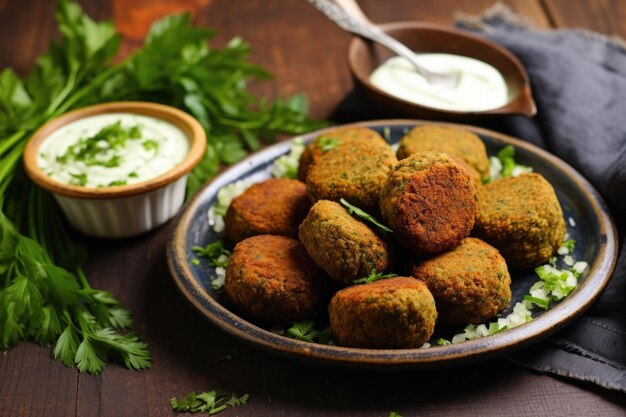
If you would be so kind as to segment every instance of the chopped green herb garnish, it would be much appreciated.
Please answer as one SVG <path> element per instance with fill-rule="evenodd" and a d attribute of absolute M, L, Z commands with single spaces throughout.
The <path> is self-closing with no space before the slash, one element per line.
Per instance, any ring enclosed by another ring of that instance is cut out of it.
<path fill-rule="evenodd" d="M 185 398 L 179 401 L 175 398 L 170 399 L 170 404 L 173 411 L 191 413 L 205 413 L 209 415 L 214 415 L 230 407 L 234 407 L 247 404 L 249 397 L 248 393 L 238 397 L 236 394 L 229 394 L 220 390 L 211 390 L 213 391 L 204 392 L 197 394 L 194 392 L 189 393 Z"/>
<path fill-rule="evenodd" d="M 392 411 L 391 413 L 390 411 L 389 417 L 401 417 L 403 416 L 398 413 L 394 411 Z"/>
<path fill-rule="evenodd" d="M 289 178 L 296 179 L 298 176 L 299 160 L 305 148 L 304 144 L 300 138 L 295 138 L 292 143 L 288 154 L 280 156 L 274 163 L 271 170 L 272 176 L 276 178 Z"/>
<path fill-rule="evenodd" d="M 292 336 L 297 339 L 306 341 L 313 342 L 313 339 L 319 336 L 320 332 L 314 328 L 316 323 L 312 320 L 306 320 L 301 322 L 293 322 L 291 327 L 287 329 L 288 334 Z"/>
<path fill-rule="evenodd" d="M 550 300 L 546 298 L 546 299 L 542 298 L 534 297 L 530 295 L 524 295 L 523 300 L 538 306 L 544 309 L 547 309 L 550 303 Z"/>
<path fill-rule="evenodd" d="M 130 172 L 128 175 L 129 178 L 138 178 L 138 174 L 137 173 L 133 171 L 134 172 Z"/>
<path fill-rule="evenodd" d="M 443 346 L 447 345 L 451 343 L 449 340 L 443 338 L 439 338 L 436 342 L 437 345 L 439 346 Z"/>
<path fill-rule="evenodd" d="M 122 127 L 120 120 L 102 128 L 99 132 L 92 136 L 80 138 L 78 142 L 68 147 L 67 151 L 62 155 L 55 157 L 58 163 L 65 165 L 72 161 L 82 162 L 89 166 L 118 167 L 121 162 L 121 155 L 116 152 L 123 148 L 129 139 L 139 139 L 141 136 L 141 130 L 139 126 L 135 126 L 128 128 Z"/>
<path fill-rule="evenodd" d="M 125 180 L 116 180 L 111 182 L 107 185 L 110 187 L 117 186 L 122 186 L 127 184 L 127 181 Z"/>
<path fill-rule="evenodd" d="M 515 148 L 511 145 L 507 145 L 498 152 L 497 157 L 490 157 L 490 176 L 489 180 L 483 179 L 483 183 L 506 177 L 514 177 L 524 173 L 532 172 L 532 168 L 527 166 L 517 164 L 515 160 Z"/>
<path fill-rule="evenodd" d="M 79 174 L 69 173 L 69 175 L 76 181 L 71 182 L 75 185 L 84 186 L 86 185 L 88 180 L 87 178 L 87 174 L 83 173 Z"/>
<path fill-rule="evenodd" d="M 358 284 L 367 284 L 372 283 L 381 279 L 385 279 L 395 277 L 397 276 L 397 274 L 391 273 L 384 274 L 381 272 L 377 272 L 375 268 L 372 268 L 369 276 L 353 280 L 353 283 Z"/>
<path fill-rule="evenodd" d="M 544 265 L 536 268 L 535 271 L 543 283 L 546 290 L 550 292 L 553 300 L 559 300 L 563 298 L 576 288 L 577 284 L 576 276 L 570 271 L 557 269 L 548 265 Z"/>
<path fill-rule="evenodd" d="M 196 266 L 200 265 L 200 261 L 196 258 L 193 258 L 192 261 L 191 261 L 194 266 Z"/>
<path fill-rule="evenodd" d="M 197 256 L 207 258 L 211 266 L 220 267 L 225 267 L 228 261 L 228 257 L 232 254 L 230 251 L 224 248 L 224 244 L 220 239 L 214 242 L 209 244 L 205 247 L 195 246 L 192 249 Z"/>
<path fill-rule="evenodd" d="M 157 151 L 159 147 L 159 143 L 152 139 L 142 142 L 142 147 L 147 151 L 153 150 Z"/>
<path fill-rule="evenodd" d="M 305 320 L 300 322 L 293 322 L 291 327 L 286 330 L 288 336 L 301 340 L 314 343 L 315 342 L 323 344 L 332 345 L 336 344 L 332 337 L 329 327 L 319 330 L 315 329 L 315 322 L 312 320 Z M 273 326 L 271 331 L 276 334 L 281 334 L 282 327 L 278 326 Z"/>
<path fill-rule="evenodd" d="M 349 203 L 343 198 L 340 201 L 343 206 L 347 208 L 347 209 L 350 214 L 354 214 L 363 219 L 368 221 L 374 225 L 383 232 L 388 232 L 392 233 L 393 231 L 389 228 L 381 223 L 376 219 L 372 216 L 361 209 Z"/>
<path fill-rule="evenodd" d="M 510 177 L 516 165 L 515 158 L 514 160 L 515 154 L 515 150 L 512 145 L 508 145 L 499 151 L 497 155 L 500 160 L 502 164 L 502 170 L 501 177 Z"/>
<path fill-rule="evenodd" d="M 572 253 L 574 250 L 576 245 L 576 241 L 573 239 L 567 239 L 569 240 L 565 240 L 562 244 L 562 246 L 566 247 L 568 249 L 569 253 Z"/>
<path fill-rule="evenodd" d="M 316 140 L 316 142 L 324 154 L 337 146 L 341 144 L 341 143 L 342 142 L 335 138 L 327 137 L 321 137 Z"/>

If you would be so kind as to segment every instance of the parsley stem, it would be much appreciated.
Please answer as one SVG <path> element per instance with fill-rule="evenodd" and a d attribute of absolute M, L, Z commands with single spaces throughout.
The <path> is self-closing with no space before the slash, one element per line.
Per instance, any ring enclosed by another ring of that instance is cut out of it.
<path fill-rule="evenodd" d="M 83 288 L 87 290 L 91 290 L 92 289 L 88 282 L 86 277 L 81 267 L 80 266 L 76 268 L 76 274 Z"/>
<path fill-rule="evenodd" d="M 22 131 L 18 131 L 12 135 L 7 138 L 6 138 L 0 142 L 0 155 L 4 154 L 7 150 L 13 147 L 13 146 L 24 138 L 26 132 Z"/>
<path fill-rule="evenodd" d="M 46 115 L 53 115 L 55 111 L 72 91 L 77 83 L 77 78 L 79 69 L 79 65 L 73 64 L 71 67 L 67 82 L 63 89 L 55 99 L 49 106 L 46 111 Z"/>
<path fill-rule="evenodd" d="M 17 166 L 22 156 L 23 149 L 25 146 L 25 142 L 19 144 L 5 157 L 0 162 L 0 211 L 4 203 L 4 199 L 6 195 L 5 191 L 8 187 L 14 175 Z"/>
<path fill-rule="evenodd" d="M 92 80 L 85 86 L 77 91 L 68 98 L 57 110 L 55 114 L 62 114 L 66 112 L 70 109 L 81 99 L 86 95 L 92 92 L 96 88 L 100 88 L 103 82 L 112 77 L 115 73 L 120 71 L 124 66 L 118 65 L 105 70 L 101 73 Z"/>

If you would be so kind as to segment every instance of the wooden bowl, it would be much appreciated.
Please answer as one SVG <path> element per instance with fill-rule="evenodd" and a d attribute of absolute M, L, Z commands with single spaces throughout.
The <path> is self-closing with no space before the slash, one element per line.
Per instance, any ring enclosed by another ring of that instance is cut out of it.
<path fill-rule="evenodd" d="M 371 84 L 369 80 L 370 75 L 375 69 L 389 58 L 395 56 L 393 52 L 378 44 L 374 44 L 359 37 L 354 37 L 349 46 L 348 55 L 349 66 L 356 83 L 372 101 L 382 108 L 399 116 L 439 119 L 477 119 L 509 114 L 517 114 L 532 116 L 536 113 L 536 108 L 531 92 L 528 76 L 518 59 L 506 49 L 481 37 L 448 27 L 429 23 L 415 22 L 396 22 L 378 25 L 381 29 L 413 50 L 426 53 L 444 53 L 460 55 L 474 58 L 492 65 L 502 74 L 508 89 L 508 103 L 501 107 L 489 110 L 465 112 L 439 109 L 410 102 L 389 94 Z"/>
<path fill-rule="evenodd" d="M 188 173 L 199 163 L 203 156 L 206 145 L 205 131 L 197 120 L 185 112 L 169 106 L 146 102 L 113 102 L 79 109 L 52 120 L 36 131 L 27 144 L 23 154 L 25 172 L 37 185 L 53 194 L 71 225 L 85 234 L 96 237 L 113 238 L 133 236 L 146 232 L 164 223 L 175 215 L 183 204 Z M 53 132 L 72 122 L 89 117 L 107 113 L 128 113 L 149 116 L 169 122 L 182 130 L 189 141 L 189 150 L 185 158 L 172 169 L 156 177 L 133 184 L 113 187 L 91 188 L 68 184 L 50 178 L 39 166 L 37 162 L 38 151 L 41 145 Z"/>

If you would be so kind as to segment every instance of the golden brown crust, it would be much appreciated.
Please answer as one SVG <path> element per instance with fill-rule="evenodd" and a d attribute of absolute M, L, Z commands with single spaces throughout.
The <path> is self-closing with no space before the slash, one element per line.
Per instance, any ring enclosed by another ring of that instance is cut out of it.
<path fill-rule="evenodd" d="M 413 129 L 401 139 L 397 154 L 398 159 L 401 160 L 416 152 L 431 151 L 437 151 L 446 153 L 455 159 L 463 160 L 467 165 L 477 171 L 480 177 L 485 179 L 489 178 L 489 160 L 487 154 L 485 145 L 477 135 L 469 131 L 450 126 L 425 125 L 416 127 Z"/>
<path fill-rule="evenodd" d="M 379 273 L 388 269 L 392 261 L 390 245 L 375 233 L 366 225 L 353 217 L 341 206 L 335 202 L 320 199 L 312 208 L 300 227 L 299 232 L 299 238 L 312 258 L 328 273 L 330 277 L 344 284 L 350 284 L 353 280 L 369 275 L 372 269 Z"/>
<path fill-rule="evenodd" d="M 308 192 L 313 202 L 323 199 L 327 200 L 338 201 L 343 198 L 362 209 L 374 215 L 378 212 L 378 197 L 381 189 L 389 173 L 397 160 L 391 148 L 385 143 L 380 143 L 372 141 L 355 141 L 329 150 L 316 162 L 309 169 L 306 181 Z"/>
<path fill-rule="evenodd" d="M 338 291 L 333 297 L 329 306 L 330 327 L 333 335 L 340 345 L 365 348 L 416 348 L 421 346 L 432 337 L 437 316 L 434 299 L 423 282 L 408 277 L 399 277 L 381 280 L 370 284 L 352 286 Z"/>
<path fill-rule="evenodd" d="M 394 231 L 396 239 L 405 247 L 416 254 L 429 254 L 441 252 L 455 246 L 463 239 L 468 236 L 474 224 L 477 207 L 477 195 L 469 174 L 447 155 L 439 152 L 418 152 L 399 162 L 392 171 L 380 194 L 380 208 L 384 221 Z"/>
<path fill-rule="evenodd" d="M 533 173 L 496 180 L 484 186 L 480 194 L 479 209 L 473 234 L 499 249 L 511 268 L 522 268 L 533 267 L 546 262 L 561 245 L 565 234 L 565 225 L 561 208 L 553 188 L 540 174 Z"/>
<path fill-rule="evenodd" d="M 450 251 L 424 261 L 413 266 L 412 271 L 413 276 L 424 281 L 435 298 L 440 321 L 454 325 L 479 324 L 492 318 L 509 305 L 511 297 L 511 291 L 510 286 L 511 280 L 505 260 L 496 249 L 481 240 L 474 238 L 466 238 L 456 247 Z"/>
<path fill-rule="evenodd" d="M 244 240 L 237 244 L 229 260 L 226 271 L 225 292 L 238 310 L 260 321 L 284 323 L 311 318 L 326 292 L 327 278 L 306 252 L 303 246 L 296 240 L 285 236 L 259 235 Z"/>
<path fill-rule="evenodd" d="M 306 186 L 302 182 L 291 179 L 269 179 L 253 185 L 238 197 L 234 198 L 229 207 L 225 216 L 225 234 L 230 241 L 236 243 L 251 236 L 265 234 L 281 235 L 297 237 L 298 227 L 306 215 L 311 205 L 306 192 Z"/>
<path fill-rule="evenodd" d="M 375 131 L 367 128 L 359 127 L 340 127 L 327 132 L 319 136 L 307 145 L 300 158 L 298 170 L 298 179 L 305 183 L 310 166 L 320 159 L 325 153 L 322 147 L 326 140 L 330 140 L 335 142 L 336 146 L 340 146 L 357 141 L 371 141 L 378 144 L 386 144 L 385 140 Z"/>

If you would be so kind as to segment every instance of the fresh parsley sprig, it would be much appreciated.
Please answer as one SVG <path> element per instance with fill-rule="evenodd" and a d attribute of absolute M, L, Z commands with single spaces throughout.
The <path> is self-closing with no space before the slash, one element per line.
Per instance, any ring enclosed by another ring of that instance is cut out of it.
<path fill-rule="evenodd" d="M 222 49 L 210 48 L 207 41 L 214 35 L 214 30 L 193 27 L 189 15 L 169 16 L 155 23 L 150 30 L 144 45 L 126 59 L 114 62 L 122 39 L 110 22 L 96 22 L 86 15 L 78 4 L 67 0 L 60 0 L 55 16 L 61 35 L 60 40 L 52 45 L 49 52 L 39 57 L 32 71 L 22 80 L 11 68 L 0 71 L 0 350 L 8 349 L 22 340 L 33 340 L 53 347 L 53 356 L 68 366 L 75 365 L 81 370 L 97 374 L 111 357 L 120 358 L 127 367 L 142 369 L 150 366 L 150 355 L 146 345 L 134 335 L 120 332 L 132 326 L 131 316 L 110 293 L 92 289 L 81 269 L 85 257 L 84 250 L 69 239 L 57 205 L 49 194 L 36 187 L 24 174 L 21 163 L 23 148 L 35 130 L 48 121 L 73 109 L 99 103 L 124 100 L 145 100 L 169 104 L 190 113 L 198 119 L 207 133 L 207 148 L 201 163 L 192 171 L 188 183 L 188 197 L 217 172 L 220 163 L 233 163 L 281 133 L 298 134 L 320 127 L 321 123 L 308 120 L 306 100 L 301 96 L 271 101 L 253 96 L 246 89 L 247 81 L 267 79 L 269 75 L 265 70 L 249 62 L 250 46 L 237 37 Z M 77 173 L 76 184 L 86 184 L 87 178 Z"/>
<path fill-rule="evenodd" d="M 293 322 L 291 327 L 286 330 L 287 336 L 300 340 L 315 343 L 315 342 L 323 344 L 332 345 L 336 344 L 332 337 L 329 326 L 319 331 L 315 328 L 316 324 L 314 320 L 305 320 L 298 322 Z M 282 328 L 277 326 L 272 331 L 278 334 L 283 334 Z M 280 331 L 276 330 L 280 329 Z"/>
<path fill-rule="evenodd" d="M 351 204 L 342 198 L 340 201 L 343 206 L 347 209 L 350 214 L 353 214 L 371 223 L 381 231 L 385 233 L 393 233 L 393 231 L 389 228 L 380 222 L 375 218 L 361 209 Z"/>
<path fill-rule="evenodd" d="M 249 399 L 249 395 L 245 394 L 238 397 L 235 393 L 229 394 L 221 390 L 214 390 L 200 393 L 192 392 L 179 401 L 175 398 L 170 399 L 170 405 L 173 411 L 188 413 L 205 413 L 208 415 L 213 415 L 221 412 L 230 407 L 246 405 Z"/>

